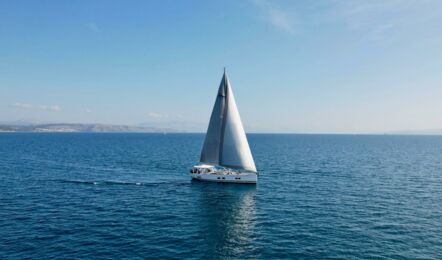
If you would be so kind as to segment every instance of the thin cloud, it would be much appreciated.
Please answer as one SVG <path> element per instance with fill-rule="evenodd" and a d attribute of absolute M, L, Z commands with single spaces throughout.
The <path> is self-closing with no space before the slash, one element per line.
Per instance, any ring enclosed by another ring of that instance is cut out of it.
<path fill-rule="evenodd" d="M 436 24 L 440 24 L 442 17 L 442 1 L 430 0 L 388 0 L 352 1 L 331 0 L 326 2 L 320 1 L 309 1 L 302 5 L 294 3 L 297 1 L 283 1 L 249 0 L 252 6 L 258 9 L 259 13 L 264 17 L 264 20 L 271 24 L 277 30 L 291 34 L 306 32 L 310 32 L 309 28 L 315 28 L 331 25 L 344 28 L 357 37 L 359 37 L 361 42 L 383 42 L 387 43 L 400 37 L 407 34 L 410 35 L 416 34 L 421 35 L 437 28 Z M 426 35 L 425 40 L 439 37 L 440 33 L 433 33 L 433 35 Z"/>
<path fill-rule="evenodd" d="M 22 103 L 15 103 L 10 106 L 13 107 L 23 109 L 28 109 L 34 107 L 30 104 Z"/>
<path fill-rule="evenodd" d="M 380 41 L 405 31 L 409 34 L 412 34 L 412 31 L 417 31 L 416 24 L 424 24 L 433 23 L 440 20 L 442 16 L 442 5 L 440 1 L 431 1 L 395 0 L 386 1 L 384 0 L 374 0 L 370 1 L 336 1 L 329 13 L 335 14 L 333 16 L 344 23 L 351 31 L 362 34 L 362 41 Z"/>
<path fill-rule="evenodd" d="M 282 11 L 277 9 L 272 8 L 268 10 L 268 12 L 269 18 L 271 23 L 277 28 L 284 31 L 289 33 L 292 34 L 294 33 L 294 28 L 293 24 L 292 19 L 288 13 Z"/>
<path fill-rule="evenodd" d="M 402 13 L 406 7 L 405 2 L 400 3 L 395 1 L 370 1 L 366 2 L 337 2 L 334 9 L 339 19 L 343 20 L 346 25 L 350 30 L 357 31 L 364 31 L 369 34 L 379 35 L 379 32 L 386 32 L 388 29 L 393 28 L 396 22 L 395 14 Z"/>
<path fill-rule="evenodd" d="M 97 24 L 95 23 L 87 23 L 86 25 L 85 23 L 85 27 L 89 30 L 93 32 L 97 33 L 101 31 Z"/>
<path fill-rule="evenodd" d="M 167 118 L 167 115 L 158 113 L 156 112 L 149 112 L 148 115 L 148 117 L 153 118 Z"/>
<path fill-rule="evenodd" d="M 263 11 L 266 18 L 276 29 L 292 34 L 295 32 L 294 17 L 294 13 L 290 12 L 283 11 L 283 10 L 272 5 L 270 2 L 261 0 L 255 0 L 251 2 Z"/>
<path fill-rule="evenodd" d="M 53 111 L 57 112 L 62 110 L 60 106 L 58 105 L 34 105 L 26 103 L 20 103 L 18 102 L 11 105 L 11 107 L 13 107 L 21 109 L 40 110 L 49 111 Z"/>

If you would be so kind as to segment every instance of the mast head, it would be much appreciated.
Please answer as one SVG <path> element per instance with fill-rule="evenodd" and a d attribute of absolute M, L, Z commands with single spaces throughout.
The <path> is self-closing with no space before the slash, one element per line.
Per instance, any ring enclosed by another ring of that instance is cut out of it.
<path fill-rule="evenodd" d="M 227 84 L 228 78 L 226 68 L 225 66 L 224 69 L 223 78 L 222 76 L 223 80 L 225 80 L 226 85 Z"/>

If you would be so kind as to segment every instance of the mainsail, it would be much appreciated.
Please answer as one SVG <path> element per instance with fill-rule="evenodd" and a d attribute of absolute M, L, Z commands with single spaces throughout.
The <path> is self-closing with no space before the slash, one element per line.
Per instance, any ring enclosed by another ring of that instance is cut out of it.
<path fill-rule="evenodd" d="M 218 92 L 214 107 L 211 116 L 210 121 L 201 154 L 200 162 L 215 165 L 219 165 L 231 168 L 241 169 L 256 172 L 256 168 L 243 127 L 229 81 L 225 70 Z"/>

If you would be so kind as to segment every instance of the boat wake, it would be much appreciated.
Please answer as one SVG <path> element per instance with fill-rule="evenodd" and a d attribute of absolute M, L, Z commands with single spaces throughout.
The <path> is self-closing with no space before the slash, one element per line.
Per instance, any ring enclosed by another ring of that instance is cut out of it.
<path fill-rule="evenodd" d="M 124 185 L 145 186 L 156 186 L 164 184 L 170 184 L 170 182 L 130 182 L 126 181 L 110 180 L 95 180 L 97 181 L 91 180 L 50 180 L 53 181 L 67 183 L 79 184 L 90 185 Z"/>

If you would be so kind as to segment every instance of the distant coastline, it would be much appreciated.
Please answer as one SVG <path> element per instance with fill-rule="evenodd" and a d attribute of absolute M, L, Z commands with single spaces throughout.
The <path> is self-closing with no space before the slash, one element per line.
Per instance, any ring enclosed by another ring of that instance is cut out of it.
<path fill-rule="evenodd" d="M 122 125 L 98 124 L 86 124 L 64 123 L 53 123 L 49 124 L 37 124 L 23 125 L 1 124 L 0 127 L 0 132 L 36 132 L 57 133 L 90 132 L 88 133 L 99 132 L 111 132 L 116 133 L 120 132 L 135 133 L 162 133 L 166 132 L 170 133 L 177 132 L 185 132 L 177 130 L 168 128 L 142 127 L 138 126 Z"/>
<path fill-rule="evenodd" d="M 205 133 L 202 131 L 192 131 L 180 129 L 161 127 L 156 127 L 127 125 L 105 124 L 97 124 L 91 123 L 87 124 L 75 123 L 51 123 L 31 124 L 33 123 L 18 124 L 0 123 L 0 133 L 24 133 L 28 132 L 37 133 Z M 427 129 L 425 130 L 407 130 L 399 131 L 364 133 L 325 133 L 287 132 L 257 132 L 251 131 L 247 134 L 303 134 L 312 135 L 316 134 L 321 135 L 399 135 L 423 135 L 427 136 L 438 135 L 442 135 L 442 129 Z"/>

